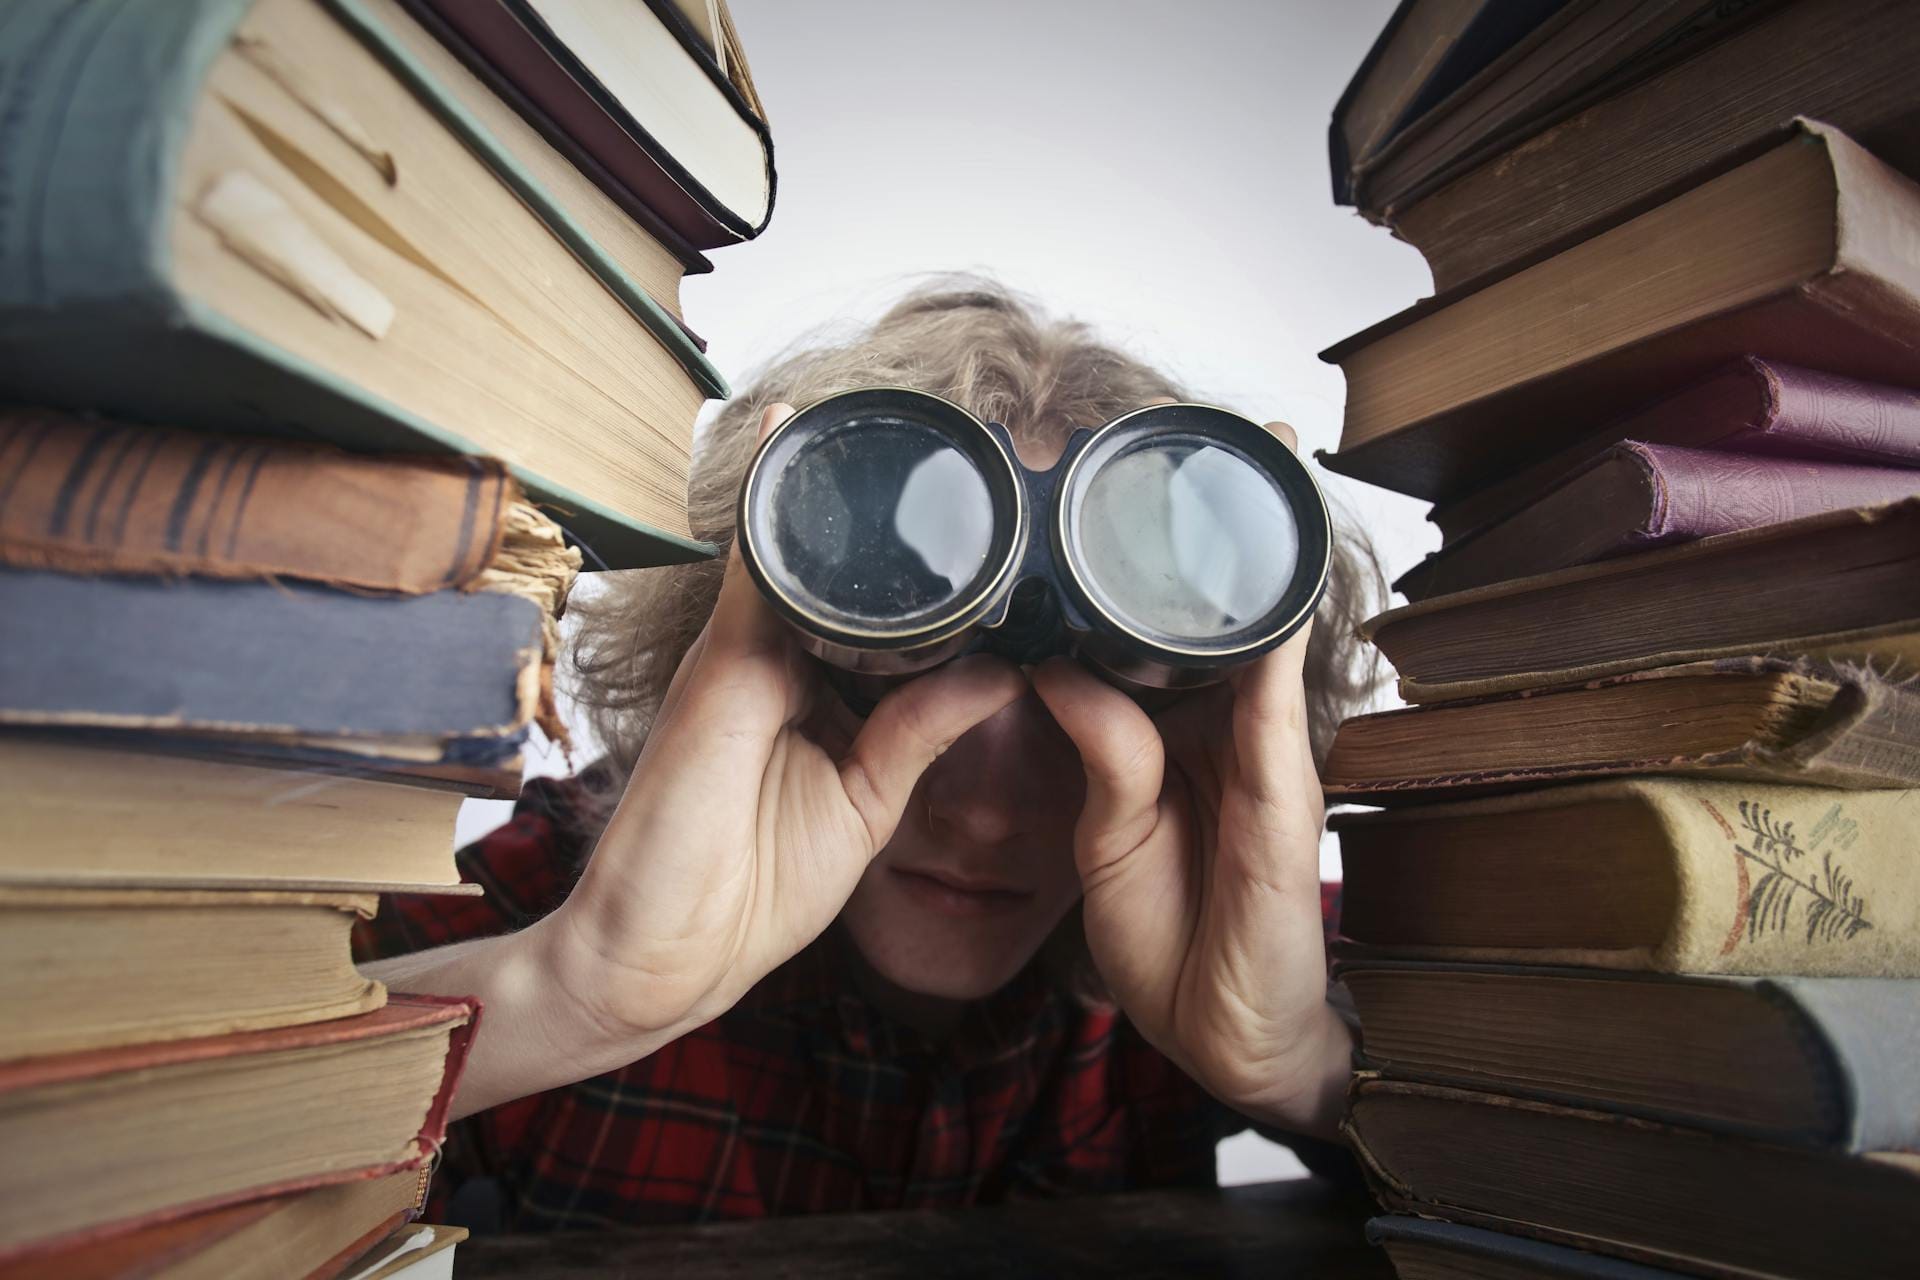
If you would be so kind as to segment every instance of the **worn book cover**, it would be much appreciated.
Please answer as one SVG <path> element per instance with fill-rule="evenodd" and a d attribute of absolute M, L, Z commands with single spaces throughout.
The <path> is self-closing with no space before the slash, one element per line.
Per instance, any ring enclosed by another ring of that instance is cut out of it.
<path fill-rule="evenodd" d="M 418 1169 L 439 1147 L 479 1009 L 471 999 L 394 994 L 383 1008 L 365 1014 L 302 1026 L 28 1059 L 0 1066 L 0 1142 L 10 1155 L 0 1166 L 0 1263 L 246 1201 Z"/>
<path fill-rule="evenodd" d="M 1399 672 L 1401 696 L 1419 704 L 1563 684 L 1698 660 L 1760 653 L 1867 662 L 1897 679 L 1920 667 L 1920 497 L 1884 505 L 1828 513 L 1445 595 L 1387 611 L 1362 624 L 1362 630 Z"/>
<path fill-rule="evenodd" d="M 483 764 L 514 756 L 543 703 L 547 614 L 525 597 L 488 591 L 440 591 L 420 596 L 383 598 L 303 584 L 87 576 L 0 568 L 0 615 L 7 619 L 7 643 L 0 651 L 0 725 L 40 728 L 136 730 L 168 735 L 259 739 L 424 762 Z"/>
<path fill-rule="evenodd" d="M 1843 377 L 1745 354 L 1684 389 L 1637 407 L 1586 439 L 1452 502 L 1437 504 L 1428 515 L 1449 545 L 1520 511 L 1599 458 L 1611 445 L 1628 440 L 1729 453 L 1886 467 L 1920 468 L 1920 391 Z"/>
<path fill-rule="evenodd" d="M 1680 1280 L 1679 1273 L 1515 1235 L 1409 1215 L 1393 1215 L 1374 1218 L 1366 1224 L 1367 1241 L 1386 1250 L 1403 1280 Z"/>
<path fill-rule="evenodd" d="M 1407 958 L 1568 965 L 1668 973 L 1920 978 L 1920 869 L 1912 857 L 1913 836 L 1920 819 L 1920 790 L 1839 791 L 1824 787 L 1646 778 L 1543 789 L 1442 805 L 1334 815 L 1329 824 L 1340 839 L 1344 874 L 1341 929 L 1346 936 Z"/>
<path fill-rule="evenodd" d="M 1728 1280 L 1892 1280 L 1910 1275 L 1920 1244 L 1920 1216 L 1911 1211 L 1920 1189 L 1920 1157 L 1898 1152 L 1853 1156 L 1728 1138 L 1603 1112 L 1360 1074 L 1354 1081 L 1345 1129 L 1381 1200 L 1390 1210 L 1496 1230 Z"/>
<path fill-rule="evenodd" d="M 1740 658 L 1678 665 L 1582 682 L 1351 717 L 1339 727 L 1322 771 L 1326 794 L 1343 803 L 1396 804 L 1510 790 L 1525 786 L 1627 774 L 1690 775 L 1815 784 L 1856 790 L 1920 786 L 1920 687 L 1881 678 L 1868 670 L 1762 658 Z"/>
<path fill-rule="evenodd" d="M 492 454 L 613 567 L 696 559 L 712 553 L 686 530 L 685 489 L 694 418 L 704 397 L 726 395 L 726 385 L 674 317 L 625 271 L 552 191 L 358 0 L 131 0 L 110 6 L 15 0 L 0 31 L 0 56 L 10 68 L 8 145 L 0 149 L 0 203 L 38 212 L 0 222 L 0 386 L 13 401 L 93 409 L 185 427 L 327 440 L 354 450 Z"/>
<path fill-rule="evenodd" d="M 1920 494 L 1920 468 L 1883 467 L 1746 454 L 1626 441 L 1590 460 L 1521 510 L 1431 555 L 1395 581 L 1394 589 L 1413 601 L 1669 545 L 1843 509 L 1878 505 Z"/>
<path fill-rule="evenodd" d="M 1324 352 L 1346 375 L 1347 395 L 1340 449 L 1323 460 L 1340 473 L 1415 496 L 1448 501 L 1588 436 L 1608 422 L 1750 350 L 1865 381 L 1912 385 L 1920 379 L 1920 267 L 1908 248 L 1920 231 L 1920 189 L 1836 129 L 1804 119 L 1743 165 L 1710 177 L 1641 215 L 1479 289 L 1429 299 Z"/>
<path fill-rule="evenodd" d="M 1859 1153 L 1887 1149 L 1920 1149 L 1920 1083 L 1910 1066 L 1920 1048 L 1920 979 L 1666 975 L 1553 966 L 1397 959 L 1356 944 L 1338 943 L 1335 977 L 1353 997 L 1363 1028 L 1365 1064 L 1387 1075 L 1607 1110 L 1739 1136 Z"/>

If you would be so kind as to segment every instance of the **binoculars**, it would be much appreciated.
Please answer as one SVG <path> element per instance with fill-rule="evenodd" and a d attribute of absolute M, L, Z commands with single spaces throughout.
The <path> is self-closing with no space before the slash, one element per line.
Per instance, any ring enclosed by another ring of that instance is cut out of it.
<path fill-rule="evenodd" d="M 889 684 L 962 654 L 984 650 L 1023 664 L 1069 653 L 1125 689 L 1174 689 L 1209 683 L 1277 646 L 1307 622 L 1326 587 L 1331 553 L 1330 517 L 1318 486 L 1292 450 L 1257 424 L 1220 408 L 1187 403 L 1149 406 L 1071 435 L 1058 462 L 1042 471 L 1022 466 L 1009 432 L 938 396 L 905 388 L 869 387 L 830 396 L 794 413 L 763 441 L 745 473 L 736 531 L 744 564 L 769 604 L 813 655 L 852 678 L 841 687 L 874 698 Z"/>

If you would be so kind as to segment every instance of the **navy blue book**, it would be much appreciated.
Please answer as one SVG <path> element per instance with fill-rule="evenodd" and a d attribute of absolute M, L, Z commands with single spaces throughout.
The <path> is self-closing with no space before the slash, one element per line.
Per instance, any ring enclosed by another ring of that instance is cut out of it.
<path fill-rule="evenodd" d="M 113 733 L 120 737 L 189 738 L 288 755 L 420 766 L 499 767 L 515 758 L 540 699 L 544 615 L 531 599 L 494 591 L 445 591 L 410 597 L 374 596 L 310 585 L 209 580 L 76 576 L 46 571 L 0 570 L 0 726 Z"/>
<path fill-rule="evenodd" d="M 1366 1223 L 1367 1241 L 1385 1248 L 1403 1280 L 1678 1280 L 1678 1273 L 1514 1235 L 1409 1216 L 1394 1215 L 1375 1218 Z"/>

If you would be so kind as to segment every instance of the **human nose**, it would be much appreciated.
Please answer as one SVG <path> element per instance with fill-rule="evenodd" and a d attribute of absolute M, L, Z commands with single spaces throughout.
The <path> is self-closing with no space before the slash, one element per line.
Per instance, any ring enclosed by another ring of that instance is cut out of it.
<path fill-rule="evenodd" d="M 935 834 L 987 847 L 1048 833 L 1048 824 L 1062 817 L 1070 823 L 1077 809 L 1082 784 L 1076 751 L 1036 698 L 1030 695 L 970 730 L 936 761 L 926 778 L 927 819 Z"/>

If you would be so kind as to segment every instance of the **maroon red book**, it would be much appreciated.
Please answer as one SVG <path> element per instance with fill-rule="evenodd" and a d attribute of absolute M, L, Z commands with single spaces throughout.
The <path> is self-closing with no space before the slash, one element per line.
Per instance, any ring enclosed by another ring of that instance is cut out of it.
<path fill-rule="evenodd" d="M 474 1000 L 393 994 L 384 1008 L 349 1018 L 276 1029 L 72 1053 L 0 1064 L 0 1250 L 0 1265 L 230 1205 L 417 1168 L 439 1147 L 480 1006 Z"/>
<path fill-rule="evenodd" d="M 1746 355 L 1680 391 L 1648 404 L 1573 446 L 1460 499 L 1435 506 L 1429 516 L 1449 545 L 1520 510 L 1571 474 L 1592 463 L 1608 446 L 1627 440 L 1730 452 L 1887 466 L 1920 467 L 1920 391 L 1848 378 Z"/>
<path fill-rule="evenodd" d="M 1411 601 L 1657 547 L 1848 508 L 1873 506 L 1920 494 L 1920 470 L 1732 453 L 1628 441 L 1608 449 L 1519 512 L 1431 555 L 1394 584 Z"/>

